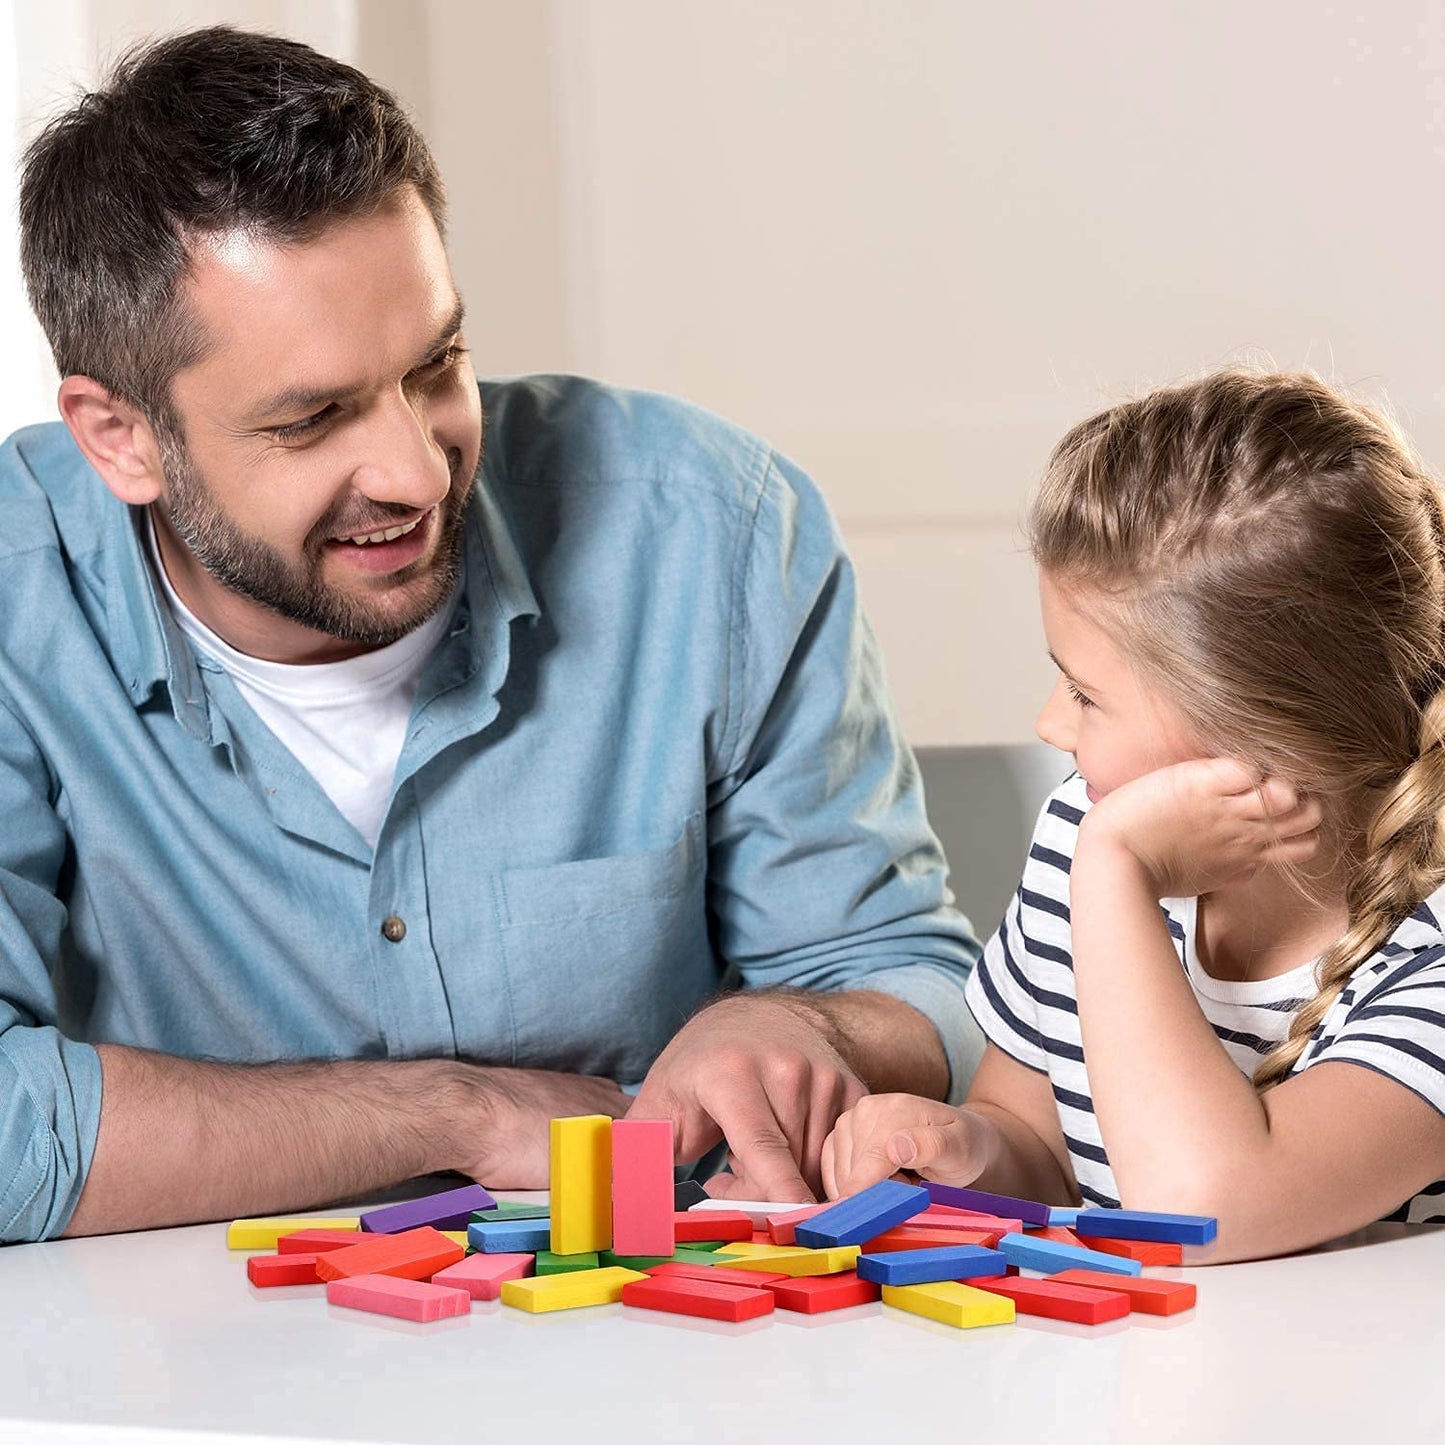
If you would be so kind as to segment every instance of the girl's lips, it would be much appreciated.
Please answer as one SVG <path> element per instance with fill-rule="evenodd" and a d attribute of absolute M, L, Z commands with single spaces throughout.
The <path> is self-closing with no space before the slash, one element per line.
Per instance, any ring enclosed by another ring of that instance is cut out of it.
<path fill-rule="evenodd" d="M 433 506 L 411 531 L 390 541 L 360 545 L 347 541 L 332 541 L 327 544 L 327 550 L 349 568 L 371 574 L 385 574 L 400 570 L 423 556 L 431 544 L 437 510 Z"/>

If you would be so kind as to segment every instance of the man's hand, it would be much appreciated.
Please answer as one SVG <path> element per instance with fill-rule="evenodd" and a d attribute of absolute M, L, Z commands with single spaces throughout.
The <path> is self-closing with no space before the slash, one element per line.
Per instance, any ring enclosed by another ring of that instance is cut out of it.
<path fill-rule="evenodd" d="M 989 1163 L 991 1124 L 969 1111 L 904 1093 L 867 1096 L 840 1117 L 822 1149 L 822 1181 L 829 1199 L 855 1194 L 905 1169 L 929 1180 L 960 1187 L 971 1184 Z"/>
<path fill-rule="evenodd" d="M 833 1043 L 831 1021 L 822 1006 L 798 994 L 731 995 L 700 1012 L 676 1035 L 649 1072 L 629 1116 L 672 1120 L 678 1161 L 693 1161 L 726 1138 L 733 1175 L 718 1175 L 707 1184 L 710 1194 L 775 1201 L 813 1202 L 822 1186 L 819 1162 L 823 1142 L 841 1113 L 866 1096 L 867 1089 Z"/>
<path fill-rule="evenodd" d="M 1081 828 L 1079 849 L 1104 847 L 1121 850 L 1138 863 L 1158 898 L 1196 896 L 1249 877 L 1265 866 L 1306 862 L 1319 847 L 1322 811 L 1317 800 L 1303 799 L 1293 785 L 1280 777 L 1264 777 L 1248 765 L 1232 759 L 1215 758 L 1185 762 L 1150 772 L 1109 792 L 1092 807 Z"/>
<path fill-rule="evenodd" d="M 631 1101 L 612 1080 L 540 1070 L 464 1066 L 453 1082 L 457 1092 L 453 1128 L 461 1162 L 450 1165 L 490 1187 L 505 1189 L 546 1189 L 549 1183 L 550 1122 L 553 1118 L 592 1114 L 623 1117 Z"/>

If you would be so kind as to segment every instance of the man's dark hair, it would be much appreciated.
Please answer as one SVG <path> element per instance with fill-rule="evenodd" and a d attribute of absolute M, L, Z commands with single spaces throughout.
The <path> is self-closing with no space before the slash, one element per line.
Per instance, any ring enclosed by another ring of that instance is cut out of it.
<path fill-rule="evenodd" d="M 391 94 L 355 69 L 292 40 L 219 26 L 185 32 L 129 51 L 114 67 L 106 84 L 50 123 L 26 151 L 20 201 L 21 257 L 27 290 L 62 375 L 84 374 L 139 408 L 160 428 L 179 428 L 170 401 L 170 379 L 203 354 L 207 342 L 181 295 L 192 241 L 236 229 L 277 242 L 307 241 L 335 220 L 375 212 L 405 186 L 414 186 L 440 229 L 446 202 L 439 172 L 422 136 Z"/>

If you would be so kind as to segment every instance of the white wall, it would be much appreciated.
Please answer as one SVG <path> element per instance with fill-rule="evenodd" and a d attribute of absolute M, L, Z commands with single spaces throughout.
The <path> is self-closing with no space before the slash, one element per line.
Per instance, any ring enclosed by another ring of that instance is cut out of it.
<path fill-rule="evenodd" d="M 808 467 L 834 502 L 854 551 L 906 725 L 918 743 L 1020 741 L 1049 680 L 1017 518 L 1051 444 L 1068 423 L 1129 390 L 1244 356 L 1262 356 L 1388 393 L 1430 458 L 1445 463 L 1445 389 L 1437 359 L 1445 157 L 1445 10 L 1421 0 L 1365 8 L 1281 0 L 1219 0 L 1207 7 L 1120 0 L 1105 5 L 1016 0 L 1007 6 L 948 0 L 428 0 L 322 5 L 65 2 L 86 10 L 92 47 L 140 21 L 229 18 L 279 26 L 347 54 L 401 92 L 429 131 L 451 185 L 454 260 L 472 312 L 471 343 L 486 370 L 568 369 L 682 393 L 756 428 Z"/>

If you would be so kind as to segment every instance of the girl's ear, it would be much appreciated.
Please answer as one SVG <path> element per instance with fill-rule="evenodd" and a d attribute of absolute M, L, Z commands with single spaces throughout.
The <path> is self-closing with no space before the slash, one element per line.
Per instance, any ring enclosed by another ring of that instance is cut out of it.
<path fill-rule="evenodd" d="M 152 425 L 138 409 L 114 396 L 100 383 L 86 376 L 72 375 L 61 380 L 57 400 L 61 415 L 79 448 L 112 492 L 128 505 L 148 505 L 162 495 L 163 479 L 159 445 Z"/>

